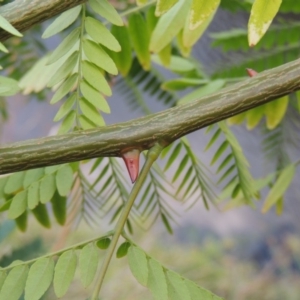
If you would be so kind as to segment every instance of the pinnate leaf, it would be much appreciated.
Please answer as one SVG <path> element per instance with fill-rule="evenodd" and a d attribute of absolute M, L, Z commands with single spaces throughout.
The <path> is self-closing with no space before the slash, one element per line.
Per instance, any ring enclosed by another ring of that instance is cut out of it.
<path fill-rule="evenodd" d="M 55 93 L 52 98 L 50 102 L 52 104 L 54 104 L 59 101 L 66 95 L 69 93 L 74 86 L 78 78 L 78 74 L 74 73 L 76 74 L 71 75 L 69 78 L 64 81 Z"/>
<path fill-rule="evenodd" d="M 193 0 L 191 9 L 190 18 L 189 30 L 194 30 L 202 24 L 207 20 L 214 14 L 220 3 L 220 0 L 212 0 L 208 1 L 204 0 Z"/>
<path fill-rule="evenodd" d="M 77 258 L 76 254 L 74 250 L 70 250 L 65 252 L 59 257 L 59 258 L 55 267 L 54 280 L 53 282 L 54 286 L 54 290 L 57 297 L 61 297 L 64 296 L 68 289 L 74 277 L 77 263 Z"/>
<path fill-rule="evenodd" d="M 0 300 L 18 300 L 21 295 L 22 295 L 25 285 L 28 273 L 29 270 L 27 265 L 20 265 L 15 267 L 10 271 L 5 280 L 1 290 L 0 293 Z"/>
<path fill-rule="evenodd" d="M 285 168 L 283 169 L 275 183 L 270 190 L 267 196 L 262 209 L 262 212 L 267 212 L 273 205 L 277 203 L 286 191 L 290 185 L 294 177 L 296 169 L 294 164 L 290 164 Z"/>
<path fill-rule="evenodd" d="M 55 116 L 53 120 L 54 121 L 56 122 L 60 120 L 71 111 L 73 107 L 76 100 L 76 94 L 74 93 L 61 105 L 59 110 Z"/>
<path fill-rule="evenodd" d="M 166 12 L 179 1 L 177 0 L 158 0 L 156 6 L 155 14 L 156 16 L 160 16 Z"/>
<path fill-rule="evenodd" d="M 99 254 L 97 249 L 94 243 L 89 243 L 81 250 L 79 258 L 79 262 L 80 278 L 82 283 L 85 288 L 90 285 L 94 278 L 97 269 L 99 257 Z"/>
<path fill-rule="evenodd" d="M 167 284 L 164 271 L 162 266 L 155 260 L 151 259 L 148 259 L 148 267 L 149 271 L 148 278 L 148 282 L 147 284 L 152 293 L 154 298 L 157 300 L 167 300 L 168 298 L 168 293 Z"/>
<path fill-rule="evenodd" d="M 101 92 L 105 95 L 109 96 L 113 95 L 111 89 L 104 76 L 103 75 L 103 71 L 94 64 L 91 63 L 87 61 L 83 61 L 82 64 L 82 69 L 83 75 L 85 79 L 92 87 Z M 118 28 L 122 28 L 124 27 L 120 27 Z"/>
<path fill-rule="evenodd" d="M 84 39 L 83 44 L 84 53 L 90 61 L 99 67 L 103 69 L 109 73 L 115 75 L 119 74 L 118 73 L 117 67 L 113 61 L 100 45 L 97 44 L 90 40 L 86 39 Z"/>
<path fill-rule="evenodd" d="M 122 243 L 119 247 L 117 251 L 116 256 L 117 258 L 121 258 L 127 255 L 128 250 L 131 245 L 130 243 L 126 241 L 127 242 Z"/>
<path fill-rule="evenodd" d="M 121 17 L 120 17 L 118 13 L 112 5 L 106 0 L 90 0 L 89 3 L 93 10 L 101 16 L 106 19 L 113 24 L 119 26 L 123 26 L 123 21 Z"/>
<path fill-rule="evenodd" d="M 107 237 L 103 238 L 97 241 L 96 246 L 97 244 L 97 247 L 103 250 L 107 249 L 109 246 L 111 242 L 111 239 Z"/>
<path fill-rule="evenodd" d="M 13 35 L 20 37 L 24 36 L 8 22 L 4 17 L 0 15 L 0 28 L 1 28 L 10 33 Z"/>
<path fill-rule="evenodd" d="M 49 25 L 45 31 L 42 36 L 42 38 L 48 38 L 62 31 L 66 28 L 70 26 L 77 18 L 81 10 L 82 7 L 83 6 L 79 5 L 75 7 L 70 9 L 65 12 L 64 12 L 59 16 Z"/>
<path fill-rule="evenodd" d="M 123 76 L 127 75 L 131 67 L 132 63 L 132 48 L 128 31 L 128 28 L 125 26 L 121 27 L 113 25 L 111 29 L 112 34 L 116 37 L 119 42 L 121 46 L 121 51 L 117 53 L 115 52 L 111 52 L 110 55 L 113 60 L 115 63 L 118 69 Z"/>
<path fill-rule="evenodd" d="M 49 65 L 55 62 L 63 56 L 72 49 L 72 48 L 78 40 L 79 38 L 80 33 L 80 29 L 81 28 L 77 27 L 70 33 L 52 53 L 48 59 L 47 62 Z"/>
<path fill-rule="evenodd" d="M 56 191 L 54 194 L 54 195 L 51 200 L 53 213 L 55 217 L 55 218 L 60 225 L 64 225 L 66 220 L 67 212 L 67 198 L 64 196 L 58 195 L 60 194 Z"/>
<path fill-rule="evenodd" d="M 85 27 L 87 32 L 92 39 L 96 42 L 103 45 L 109 49 L 113 51 L 117 52 L 121 50 L 121 47 L 119 43 L 116 39 L 111 33 L 102 23 L 95 19 L 91 17 L 87 17 L 85 20 Z"/>
<path fill-rule="evenodd" d="M 178 33 L 183 27 L 188 13 L 190 4 L 190 0 L 179 0 L 171 9 L 160 18 L 152 34 L 150 44 L 150 50 L 156 53 L 160 52 L 165 46 L 171 42 L 171 41 Z"/>
<path fill-rule="evenodd" d="M 132 245 L 128 250 L 128 254 L 127 255 L 130 269 L 132 273 L 139 283 L 143 285 L 143 286 L 147 286 L 148 278 L 148 263 L 147 258 L 145 254 L 141 249 L 137 247 Z"/>
<path fill-rule="evenodd" d="M 96 90 L 85 81 L 82 81 L 80 84 L 80 89 L 83 95 L 87 101 L 91 103 L 91 104 L 105 113 L 110 113 L 110 108 L 105 98 L 101 95 L 99 91 Z"/>
<path fill-rule="evenodd" d="M 25 292 L 25 300 L 37 300 L 41 298 L 41 297 L 46 291 L 49 287 L 51 283 L 53 278 L 54 268 L 54 262 L 52 257 L 48 258 L 42 258 L 37 260 L 31 267 L 29 271 L 28 278 L 26 283 Z"/>
<path fill-rule="evenodd" d="M 55 179 L 56 181 L 56 186 L 58 191 L 61 196 L 67 196 L 72 186 L 73 182 L 73 173 L 72 169 L 69 164 L 66 164 L 63 166 L 57 171 Z"/>
<path fill-rule="evenodd" d="M 282 0 L 255 0 L 252 7 L 249 21 L 248 26 L 248 38 L 249 46 L 252 47 L 256 45 L 260 40 L 268 29 L 277 13 L 280 7 Z"/>
<path fill-rule="evenodd" d="M 8 218 L 13 219 L 17 218 L 18 217 L 25 212 L 27 205 L 27 193 L 26 189 L 25 191 L 23 190 L 15 195 L 10 206 L 8 213 Z"/>
<path fill-rule="evenodd" d="M 9 176 L 4 188 L 4 192 L 7 194 L 10 194 L 15 192 L 22 188 L 23 184 L 24 176 L 25 176 L 25 172 L 16 172 L 18 173 L 13 173 L 13 174 Z"/>
<path fill-rule="evenodd" d="M 143 17 L 140 13 L 134 13 L 136 14 L 132 14 L 129 18 L 129 32 L 133 47 L 135 50 L 138 59 L 141 65 L 145 70 L 149 70 L 151 65 L 149 47 L 150 38 L 147 25 L 146 22 Z"/>
<path fill-rule="evenodd" d="M 56 189 L 55 180 L 55 179 L 54 175 L 50 174 L 49 174 L 42 179 L 40 183 L 40 190 L 39 188 L 40 196 L 40 202 L 44 204 L 51 200 Z"/>

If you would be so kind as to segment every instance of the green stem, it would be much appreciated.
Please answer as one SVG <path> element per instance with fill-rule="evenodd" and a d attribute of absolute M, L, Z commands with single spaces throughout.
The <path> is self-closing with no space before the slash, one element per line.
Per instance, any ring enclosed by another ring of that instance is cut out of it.
<path fill-rule="evenodd" d="M 129 196 L 128 200 L 125 205 L 121 215 L 115 227 L 114 234 L 111 241 L 110 245 L 106 252 L 98 277 L 97 281 L 96 286 L 93 293 L 92 300 L 97 300 L 107 270 L 119 238 L 122 232 L 133 204 L 139 192 L 140 191 L 148 173 L 152 165 L 157 159 L 161 152 L 164 147 L 159 144 L 156 144 L 148 151 L 146 160 L 139 176 Z"/>
<path fill-rule="evenodd" d="M 114 232 L 113 231 L 109 231 L 108 233 L 103 236 L 97 237 L 71 246 L 57 251 L 55 252 L 49 253 L 45 255 L 26 261 L 17 264 L 20 265 L 25 265 L 30 264 L 41 258 L 46 258 L 54 256 L 59 255 L 69 250 L 80 248 L 81 248 L 88 244 L 99 240 L 104 238 L 112 236 Z M 17 265 L 12 265 L 14 266 L 10 266 L 0 269 L 3 271 L 11 269 L 15 267 Z"/>

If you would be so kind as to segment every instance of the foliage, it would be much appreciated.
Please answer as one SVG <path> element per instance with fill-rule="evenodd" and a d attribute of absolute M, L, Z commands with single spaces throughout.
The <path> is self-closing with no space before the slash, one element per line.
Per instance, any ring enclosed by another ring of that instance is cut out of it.
<path fill-rule="evenodd" d="M 148 106 L 147 97 L 151 97 L 167 107 L 186 104 L 243 79 L 246 66 L 258 71 L 277 66 L 298 56 L 299 42 L 299 22 L 279 19 L 269 28 L 277 12 L 300 12 L 300 5 L 290 2 L 258 0 L 252 1 L 204 1 L 188 0 L 150 1 L 136 1 L 138 6 L 127 4 L 119 13 L 109 0 L 90 0 L 62 13 L 51 22 L 42 35 L 44 39 L 60 34 L 61 42 L 52 52 L 48 52 L 39 39 L 41 27 L 34 29 L 37 36 L 25 37 L 21 42 L 15 37 L 7 42 L 7 48 L 0 42 L 0 50 L 4 52 L 0 60 L 8 77 L 0 76 L 0 97 L 11 96 L 22 90 L 23 94 L 43 98 L 52 91 L 51 104 L 61 103 L 53 122 L 60 122 L 59 134 L 105 126 L 104 115 L 111 112 L 108 99 L 114 90 L 120 91 L 133 109 L 140 109 L 145 115 L 152 113 Z M 280 131 L 290 112 L 299 116 L 300 108 L 299 93 L 281 98 L 214 125 L 207 130 L 211 137 L 206 149 L 212 151 L 211 165 L 218 164 L 216 172 L 220 177 L 217 183 L 222 185 L 222 192 L 218 200 L 205 164 L 199 160 L 185 137 L 166 147 L 151 148 L 145 157 L 146 161 L 141 175 L 131 192 L 123 167 L 118 159 L 112 157 L 29 170 L 5 176 L 0 178 L 1 212 L 7 211 L 7 217 L 14 220 L 21 231 L 26 231 L 31 212 L 42 226 L 50 228 L 52 220 L 51 212 L 59 225 L 79 225 L 81 218 L 91 225 L 98 225 L 100 217 L 109 217 L 111 222 L 118 220 L 115 230 L 95 239 L 24 262 L 17 260 L 0 271 L 0 299 L 19 299 L 24 292 L 25 299 L 40 299 L 52 283 L 56 297 L 64 296 L 72 282 L 78 268 L 83 288 L 90 286 L 95 279 L 100 258 L 100 249 L 105 250 L 105 255 L 92 300 L 96 298 L 120 234 L 126 239 L 116 251 L 117 258 L 127 256 L 130 269 L 137 281 L 148 288 L 155 299 L 222 299 L 188 279 L 170 270 L 146 253 L 124 233 L 125 229 L 132 234 L 135 226 L 147 228 L 160 218 L 169 233 L 173 233 L 172 224 L 176 222 L 177 212 L 173 207 L 174 203 L 191 207 L 200 199 L 208 210 L 210 203 L 227 208 L 243 205 L 257 206 L 253 200 L 259 199 L 261 189 L 270 187 L 262 208 L 263 213 L 275 206 L 278 213 L 282 211 L 284 195 L 294 178 L 299 161 L 291 162 L 284 150 L 271 152 L 277 157 L 274 173 L 262 179 L 252 179 L 247 160 L 240 145 L 229 125 L 240 124 L 245 120 L 248 129 L 262 127 L 266 131 L 264 144 L 266 153 L 281 145 L 278 141 L 282 136 Z M 248 31 L 240 28 L 212 34 L 213 45 L 220 47 L 233 58 L 235 62 L 209 73 L 191 55 L 193 47 L 204 33 L 213 19 L 219 6 L 232 11 L 242 10 L 250 12 Z M 18 37 L 22 35 L 6 20 L 0 15 L 0 27 Z M 173 79 L 165 80 L 164 75 L 165 71 L 171 72 Z M 13 58 L 20 51 L 25 62 Z M 235 51 L 242 52 L 239 59 L 232 55 Z M 155 162 L 159 154 L 164 166 Z M 33 49 L 41 55 L 35 60 Z M 129 200 L 136 200 L 131 209 Z"/>

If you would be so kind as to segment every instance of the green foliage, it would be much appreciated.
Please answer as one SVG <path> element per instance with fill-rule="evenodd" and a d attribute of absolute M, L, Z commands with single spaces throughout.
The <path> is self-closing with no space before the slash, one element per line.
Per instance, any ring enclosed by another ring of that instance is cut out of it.
<path fill-rule="evenodd" d="M 153 295 L 154 299 L 193 299 L 222 299 L 206 290 L 200 287 L 191 281 L 164 267 L 157 261 L 148 255 L 145 254 L 139 247 L 132 245 L 128 250 L 128 262 L 132 273 L 139 282 L 150 289 Z"/>
<path fill-rule="evenodd" d="M 53 93 L 50 103 L 60 105 L 53 121 L 61 123 L 58 134 L 105 126 L 104 115 L 111 112 L 107 97 L 111 96 L 114 89 L 119 91 L 132 109 L 140 109 L 145 115 L 151 113 L 146 100 L 149 96 L 167 107 L 185 104 L 218 91 L 232 82 L 241 80 L 245 75 L 245 66 L 262 71 L 298 57 L 299 41 L 299 23 L 294 21 L 279 21 L 267 31 L 277 12 L 300 12 L 300 5 L 291 0 L 279 1 L 219 1 L 173 0 L 152 2 L 137 0 L 138 8 L 128 5 L 130 9 L 119 14 L 109 0 L 90 0 L 59 15 L 47 28 L 41 37 L 46 38 L 61 33 L 61 42 L 51 54 L 39 46 L 40 53 L 36 54 L 31 48 L 39 43 L 35 38 L 9 43 L 7 47 L 0 43 L 0 50 L 4 52 L 0 58 L 0 62 L 12 78 L 0 76 L 0 97 L 12 96 L 21 90 L 26 95 L 38 93 L 38 97 L 43 98 L 41 93 L 49 87 Z M 212 155 L 211 165 L 217 165 L 218 182 L 223 188 L 220 199 L 229 199 L 225 208 L 230 208 L 244 204 L 253 206 L 253 201 L 266 186 L 271 187 L 261 210 L 265 212 L 275 205 L 278 213 L 282 212 L 284 195 L 293 180 L 299 162 L 292 162 L 283 147 L 285 132 L 283 128 L 291 107 L 299 118 L 300 107 L 299 94 L 283 97 L 212 126 L 208 130 L 213 132 L 206 150 L 216 149 Z M 51 211 L 58 224 L 78 224 L 82 218 L 90 225 L 98 224 L 101 217 L 109 216 L 111 224 L 119 218 L 130 197 L 130 184 L 124 173 L 124 166 L 117 158 L 94 159 L 90 165 L 82 163 L 62 165 L 19 172 L 0 178 L 0 212 L 7 212 L 8 218 L 13 219 L 21 231 L 26 231 L 30 211 L 39 223 L 46 228 L 51 228 Z M 187 138 L 182 138 L 164 149 L 161 157 L 164 166 L 154 163 L 126 222 L 126 230 L 132 233 L 136 225 L 147 228 L 159 219 L 171 235 L 177 215 L 170 198 L 190 208 L 200 199 L 208 209 L 210 203 L 216 205 L 216 198 L 207 168 L 194 153 Z M 114 247 L 113 232 L 102 237 L 26 262 L 17 261 L 0 272 L 0 299 L 18 299 L 24 293 L 25 299 L 40 299 L 52 283 L 57 297 L 63 297 L 69 288 L 77 269 L 84 289 L 94 281 L 99 262 L 99 248 L 112 254 Z M 130 268 L 136 279 L 151 291 L 154 299 L 221 299 L 193 282 L 166 268 L 126 238 L 115 253 L 118 259 L 127 255 Z M 232 11 L 243 10 L 251 13 L 247 31 L 241 28 L 213 34 L 213 45 L 221 47 L 225 51 L 240 51 L 242 55 L 232 63 L 214 71 L 211 77 L 204 72 L 200 63 L 191 58 L 192 49 L 211 23 L 219 6 Z M 262 179 L 253 179 L 241 147 L 227 124 L 241 124 L 245 119 L 248 130 L 263 125 L 265 129 L 264 150 L 267 156 L 274 158 L 276 172 Z M 0 27 L 17 36 L 21 34 L 0 16 Z M 19 56 L 16 60 L 17 72 L 10 69 L 14 56 Z M 172 79 L 166 81 L 163 74 L 166 70 L 174 75 Z M 260 42 L 254 49 L 249 51 L 249 44 L 253 46 Z M 187 94 L 180 93 L 185 89 L 189 89 Z M 90 174 L 83 172 L 90 167 Z"/>

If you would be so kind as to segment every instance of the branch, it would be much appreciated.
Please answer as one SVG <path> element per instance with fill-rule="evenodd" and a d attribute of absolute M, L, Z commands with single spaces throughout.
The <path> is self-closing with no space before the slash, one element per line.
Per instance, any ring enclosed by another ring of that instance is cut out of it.
<path fill-rule="evenodd" d="M 34 25 L 45 21 L 51 18 L 56 15 L 61 13 L 69 9 L 87 1 L 88 0 L 22 0 L 15 0 L 13 2 L 0 7 L 0 15 L 7 19 L 13 26 L 21 32 L 26 31 Z M 0 41 L 3 41 L 12 36 L 9 33 L 3 30 L 0 30 Z"/>
<path fill-rule="evenodd" d="M 19 142 L 0 148 L 0 174 L 2 174 L 35 168 L 99 157 L 120 156 L 122 151 L 136 148 L 142 150 L 149 149 L 157 142 L 166 145 L 189 133 L 250 109 L 297 90 L 300 89 L 300 59 L 294 61 L 268 71 L 262 72 L 255 76 L 237 84 L 228 87 L 218 92 L 187 104 L 179 106 L 151 115 L 130 121 L 91 130 L 74 132 L 69 134 Z"/>

